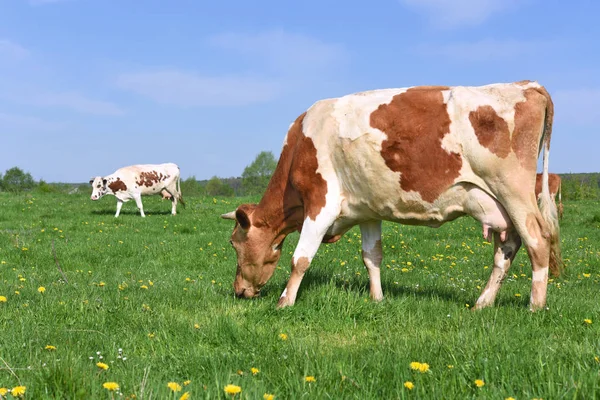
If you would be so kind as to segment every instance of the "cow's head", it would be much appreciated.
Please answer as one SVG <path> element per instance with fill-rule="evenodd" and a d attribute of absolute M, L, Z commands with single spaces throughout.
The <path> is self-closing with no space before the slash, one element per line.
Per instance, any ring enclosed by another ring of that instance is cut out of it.
<path fill-rule="evenodd" d="M 255 215 L 256 204 L 243 204 L 238 207 L 236 211 L 221 215 L 222 218 L 235 220 L 236 222 L 230 241 L 237 254 L 237 270 L 234 285 L 235 294 L 239 297 L 251 298 L 258 296 L 261 289 L 267 282 L 273 274 L 281 255 L 281 250 L 286 234 L 278 232 L 272 227 L 264 223 L 262 219 Z"/>
<path fill-rule="evenodd" d="M 92 186 L 93 190 L 91 196 L 91 200 L 97 200 L 99 199 L 108 193 L 107 183 L 107 179 L 99 176 L 93 178 L 89 181 Z"/>

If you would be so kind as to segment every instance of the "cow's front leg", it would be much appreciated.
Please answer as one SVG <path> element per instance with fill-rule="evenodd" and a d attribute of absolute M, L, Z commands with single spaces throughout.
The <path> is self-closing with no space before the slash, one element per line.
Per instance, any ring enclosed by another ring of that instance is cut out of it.
<path fill-rule="evenodd" d="M 134 196 L 134 199 L 142 217 L 145 217 L 145 212 L 144 214 L 143 206 L 141 198 L 141 195 L 137 194 L 139 195 Z"/>
<path fill-rule="evenodd" d="M 121 209 L 123 205 L 123 201 L 119 199 L 117 199 L 117 207 L 116 211 L 115 218 L 119 216 L 120 214 Z"/>
<path fill-rule="evenodd" d="M 295 250 L 292 260 L 292 269 L 290 278 L 278 302 L 278 308 L 294 305 L 301 281 L 320 245 L 327 231 L 334 221 L 339 212 L 339 209 L 328 209 L 324 208 L 314 221 L 307 217 L 303 224 L 298 244 Z"/>
<path fill-rule="evenodd" d="M 382 260 L 381 229 L 381 221 L 370 221 L 365 223 L 360 224 L 362 243 L 362 256 L 364 264 L 368 272 L 370 283 L 370 295 L 373 300 L 380 301 L 383 299 L 383 295 L 380 278 L 380 267 Z"/>

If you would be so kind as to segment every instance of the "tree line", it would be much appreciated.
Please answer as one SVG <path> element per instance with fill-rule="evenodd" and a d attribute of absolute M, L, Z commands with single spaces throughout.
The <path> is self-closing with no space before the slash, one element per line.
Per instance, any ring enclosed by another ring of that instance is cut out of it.
<path fill-rule="evenodd" d="M 210 180 L 198 180 L 193 176 L 181 181 L 182 192 L 186 195 L 199 195 L 232 197 L 237 196 L 260 195 L 264 192 L 277 165 L 277 161 L 272 152 L 264 151 L 257 155 L 253 162 L 245 167 L 241 177 L 222 178 L 214 175 Z M 89 191 L 89 184 L 76 185 L 63 183 L 48 183 L 42 180 L 36 182 L 30 174 L 17 167 L 7 169 L 4 174 L 0 173 L 0 191 L 16 193 L 31 191 L 46 193 L 72 193 Z M 562 180 L 562 199 L 567 200 L 600 200 L 600 173 L 569 173 L 560 175 Z"/>

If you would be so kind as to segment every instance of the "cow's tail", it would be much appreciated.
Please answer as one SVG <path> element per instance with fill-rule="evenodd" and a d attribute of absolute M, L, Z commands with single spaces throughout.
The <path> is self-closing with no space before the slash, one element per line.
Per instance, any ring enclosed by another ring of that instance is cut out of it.
<path fill-rule="evenodd" d="M 543 132 L 542 136 L 543 158 L 542 189 L 539 203 L 539 207 L 541 214 L 549 229 L 550 241 L 550 255 L 549 266 L 550 270 L 554 276 L 558 276 L 562 273 L 563 265 L 560 248 L 560 230 L 557 212 L 556 204 L 554 200 L 550 195 L 549 186 L 549 156 L 554 110 L 553 102 L 549 94 L 543 86 L 537 90 L 546 97 L 547 102 L 546 106 Z"/>
<path fill-rule="evenodd" d="M 178 202 L 180 202 L 183 207 L 186 208 L 186 204 L 182 196 L 180 181 L 180 174 L 178 174 L 177 179 L 177 184 L 176 188 L 177 192 L 177 198 Z"/>
<path fill-rule="evenodd" d="M 562 180 L 559 181 L 558 192 L 558 215 L 560 220 L 562 220 L 564 211 L 564 209 L 562 201 Z"/>

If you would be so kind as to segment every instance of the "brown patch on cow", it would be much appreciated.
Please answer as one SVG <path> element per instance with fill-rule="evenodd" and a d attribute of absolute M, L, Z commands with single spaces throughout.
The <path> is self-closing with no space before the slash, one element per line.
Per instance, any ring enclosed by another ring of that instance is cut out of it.
<path fill-rule="evenodd" d="M 515 82 L 515 84 L 521 86 L 525 86 L 533 82 L 534 81 L 528 80 L 520 80 L 522 81 Z"/>
<path fill-rule="evenodd" d="M 561 183 L 561 179 L 559 175 L 552 173 L 548 173 L 549 187 L 549 193 L 554 199 L 560 190 Z M 536 198 L 541 194 L 542 188 L 542 179 L 543 177 L 541 173 L 536 174 L 536 179 L 535 192 Z"/>
<path fill-rule="evenodd" d="M 310 260 L 306 257 L 299 257 L 297 261 L 292 265 L 292 274 L 297 274 L 302 275 L 306 272 L 310 265 Z"/>
<path fill-rule="evenodd" d="M 544 126 L 545 114 L 547 99 L 541 92 L 534 88 L 531 88 L 524 91 L 525 101 L 515 104 L 515 125 L 512 137 L 512 150 L 516 155 L 522 167 L 528 170 L 536 170 L 541 130 Z"/>
<path fill-rule="evenodd" d="M 394 97 L 390 104 L 382 104 L 370 115 L 370 126 L 386 133 L 387 139 L 382 142 L 381 154 L 386 164 L 392 171 L 401 173 L 400 185 L 403 190 L 418 192 L 425 201 L 432 203 L 450 186 L 459 175 L 462 164 L 461 154 L 447 151 L 441 147 L 444 136 L 448 134 L 451 121 L 443 99 L 442 90 L 437 88 L 432 89 L 416 87 Z"/>
<path fill-rule="evenodd" d="M 342 236 L 342 234 L 337 234 L 339 235 L 325 235 L 322 241 L 322 243 L 334 243 L 338 241 Z"/>
<path fill-rule="evenodd" d="M 114 193 L 118 192 L 119 191 L 125 191 L 128 189 L 127 188 L 126 184 L 122 181 L 121 182 L 120 177 L 117 177 L 117 180 L 110 183 L 108 186 L 112 191 Z"/>
<path fill-rule="evenodd" d="M 501 158 L 505 158 L 509 155 L 511 148 L 511 141 L 509 128 L 507 122 L 497 114 L 495 110 L 490 105 L 478 106 L 476 111 L 469 112 L 469 119 L 480 144 L 496 155 Z"/>
<path fill-rule="evenodd" d="M 147 171 L 141 172 L 138 180 L 136 181 L 137 185 L 142 186 L 150 187 L 162 181 L 166 180 L 170 176 L 158 172 L 153 170 L 154 171 Z"/>

